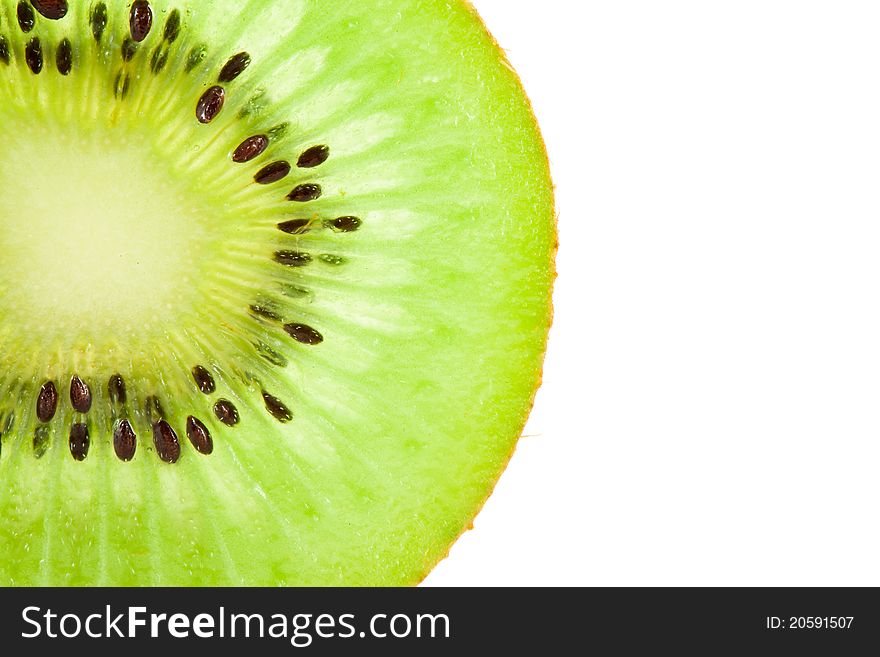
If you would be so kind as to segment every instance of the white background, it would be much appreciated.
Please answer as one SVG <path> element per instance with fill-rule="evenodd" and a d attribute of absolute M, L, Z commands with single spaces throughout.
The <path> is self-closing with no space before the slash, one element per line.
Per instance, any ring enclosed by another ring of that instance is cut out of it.
<path fill-rule="evenodd" d="M 555 318 L 542 391 L 518 451 L 481 516 L 425 583 L 437 585 L 880 585 L 880 439 L 880 5 L 874 2 L 691 1 L 473 0 L 520 73 L 545 133 L 557 186 L 561 244 Z"/>

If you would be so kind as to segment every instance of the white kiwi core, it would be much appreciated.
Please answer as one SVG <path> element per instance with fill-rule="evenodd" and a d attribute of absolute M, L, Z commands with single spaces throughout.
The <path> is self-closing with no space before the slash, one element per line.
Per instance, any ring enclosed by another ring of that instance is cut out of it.
<path fill-rule="evenodd" d="M 6 156 L 0 159 L 0 188 L 8 191 L 0 196 L 0 309 L 6 326 L 14 326 L 32 341 L 42 335 L 45 343 L 66 346 L 64 336 L 90 334 L 81 330 L 86 321 L 119 339 L 129 334 L 143 336 L 148 326 L 162 327 L 179 307 L 192 302 L 193 281 L 202 277 L 208 265 L 202 257 L 210 240 L 209 217 L 217 215 L 199 201 L 204 197 L 171 175 L 160 158 L 148 151 L 149 138 L 129 126 L 116 125 L 90 134 L 79 125 L 76 130 L 6 131 L 0 130 Z"/>

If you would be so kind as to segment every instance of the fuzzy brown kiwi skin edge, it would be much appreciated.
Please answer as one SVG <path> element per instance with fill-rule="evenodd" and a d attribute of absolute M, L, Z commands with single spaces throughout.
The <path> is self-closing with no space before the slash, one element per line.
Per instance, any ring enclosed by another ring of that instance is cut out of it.
<path fill-rule="evenodd" d="M 459 532 L 444 552 L 435 561 L 427 563 L 427 568 L 405 585 L 416 586 L 422 583 L 433 570 L 447 557 L 454 546 L 465 533 L 473 529 L 475 521 L 491 496 L 514 455 L 529 417 L 534 407 L 536 396 L 543 381 L 543 373 L 550 331 L 553 324 L 554 314 L 553 292 L 558 274 L 556 267 L 556 262 L 559 246 L 558 218 L 555 195 L 553 193 L 547 213 L 551 221 L 554 238 L 554 245 L 549 254 L 550 281 L 547 297 L 547 325 L 544 337 L 540 365 L 527 410 L 521 419 L 518 435 L 491 484 L 488 492 L 472 514 L 469 521 Z M 460 0 L 472 17 L 483 29 L 496 49 L 502 65 L 519 89 L 530 115 L 533 129 L 544 155 L 543 164 L 546 186 L 552 190 L 556 190 L 551 176 L 549 155 L 530 99 L 518 74 L 510 63 L 504 50 L 489 30 L 482 18 L 469 0 Z"/>

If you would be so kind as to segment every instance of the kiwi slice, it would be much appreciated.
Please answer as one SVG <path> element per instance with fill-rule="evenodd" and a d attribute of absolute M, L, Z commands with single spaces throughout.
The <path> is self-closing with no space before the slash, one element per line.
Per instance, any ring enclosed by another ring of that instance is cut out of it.
<path fill-rule="evenodd" d="M 543 145 L 518 80 L 468 4 L 443 0 L 263 0 L 1 1 L 0 6 L 0 131 L 4 145 L 0 166 L 0 490 L 0 583 L 12 585 L 412 584 L 423 578 L 472 520 L 509 458 L 538 385 L 549 320 L 555 232 L 551 185 Z"/>

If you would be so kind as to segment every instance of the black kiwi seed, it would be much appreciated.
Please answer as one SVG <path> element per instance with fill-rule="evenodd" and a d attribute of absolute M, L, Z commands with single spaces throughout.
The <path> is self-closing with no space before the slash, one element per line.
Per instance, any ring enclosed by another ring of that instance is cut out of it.
<path fill-rule="evenodd" d="M 115 404 L 125 404 L 127 400 L 127 394 L 125 382 L 123 378 L 120 374 L 115 374 L 110 377 L 108 384 L 108 391 L 111 402 Z"/>
<path fill-rule="evenodd" d="M 219 114 L 223 107 L 225 100 L 225 90 L 219 86 L 212 86 L 201 96 L 197 104 L 196 112 L 196 116 L 200 123 L 204 124 L 208 124 Z"/>
<path fill-rule="evenodd" d="M 265 135 L 256 135 L 248 138 L 241 143 L 234 151 L 232 157 L 233 161 L 237 163 L 245 163 L 254 159 L 263 153 L 267 148 L 269 144 L 269 138 Z"/>
<path fill-rule="evenodd" d="M 76 461 L 84 461 L 88 454 L 90 443 L 87 425 L 82 423 L 76 423 L 71 426 L 69 437 L 69 447 L 71 454 Z"/>
<path fill-rule="evenodd" d="M 24 33 L 28 33 L 35 27 L 36 18 L 33 10 L 29 4 L 22 0 L 17 7 L 17 17 L 19 26 Z"/>
<path fill-rule="evenodd" d="M 187 436 L 195 449 L 201 454 L 210 455 L 213 451 L 213 442 L 209 431 L 205 425 L 197 418 L 193 416 L 189 416 L 186 425 L 186 430 Z"/>
<path fill-rule="evenodd" d="M 34 433 L 33 444 L 34 456 L 38 459 L 42 458 L 45 454 L 49 445 L 49 427 L 44 425 L 35 428 Z"/>
<path fill-rule="evenodd" d="M 207 395 L 214 393 L 216 389 L 215 380 L 209 371 L 201 365 L 196 365 L 192 370 L 193 377 L 200 391 Z"/>
<path fill-rule="evenodd" d="M 36 409 L 37 417 L 40 422 L 47 423 L 53 418 L 56 412 L 58 403 L 58 392 L 54 382 L 48 381 L 42 385 L 38 396 Z"/>
<path fill-rule="evenodd" d="M 70 40 L 65 38 L 59 44 L 56 54 L 56 67 L 59 72 L 60 73 L 65 76 L 71 72 L 72 66 L 72 48 Z"/>
<path fill-rule="evenodd" d="M 308 202 L 316 200 L 322 196 L 322 188 L 316 184 L 307 183 L 299 185 L 292 190 L 287 196 L 288 200 L 296 202 Z"/>
<path fill-rule="evenodd" d="M 272 416 L 280 422 L 283 423 L 289 422 L 293 417 L 289 408 L 277 398 L 262 390 L 262 395 L 266 408 Z"/>
<path fill-rule="evenodd" d="M 30 0 L 33 7 L 44 17 L 51 20 L 58 20 L 62 18 L 67 14 L 68 8 L 68 4 L 67 0 Z"/>
<path fill-rule="evenodd" d="M 95 7 L 90 18 L 90 23 L 92 34 L 96 42 L 100 42 L 107 25 L 108 15 L 106 4 L 104 2 L 100 2 Z"/>
<path fill-rule="evenodd" d="M 8 65 L 10 61 L 10 54 L 8 41 L 5 35 L 0 35 L 0 59 L 3 63 Z"/>
<path fill-rule="evenodd" d="M 70 399 L 74 410 L 80 413 L 87 413 L 91 409 L 92 401 L 92 397 L 91 392 L 88 386 L 82 379 L 77 376 L 73 376 L 70 385 Z"/>
<path fill-rule="evenodd" d="M 204 61 L 207 55 L 207 46 L 203 44 L 194 47 L 190 50 L 185 67 L 185 71 L 189 73 L 197 66 Z"/>
<path fill-rule="evenodd" d="M 290 234 L 302 234 L 307 233 L 311 222 L 309 219 L 294 219 L 277 224 L 277 228 L 283 232 Z"/>
<path fill-rule="evenodd" d="M 43 67 L 43 62 L 42 47 L 39 38 L 33 37 L 26 46 L 25 51 L 25 59 L 31 71 L 35 74 L 39 74 Z"/>
<path fill-rule="evenodd" d="M 278 263 L 290 267 L 303 267 L 309 265 L 312 261 L 311 256 L 307 253 L 295 251 L 282 250 L 274 252 L 274 260 Z"/>
<path fill-rule="evenodd" d="M 162 46 L 160 46 L 155 49 L 151 58 L 151 71 L 155 74 L 159 73 L 163 70 L 167 63 L 169 55 L 169 50 Z"/>
<path fill-rule="evenodd" d="M 153 395 L 146 398 L 144 406 L 145 412 L 150 423 L 155 423 L 164 418 L 165 416 L 164 410 L 160 401 L 157 396 Z"/>
<path fill-rule="evenodd" d="M 283 179 L 291 172 L 291 165 L 285 161 L 277 161 L 266 166 L 255 175 L 254 180 L 259 184 L 267 185 Z"/>
<path fill-rule="evenodd" d="M 121 45 L 121 52 L 123 61 L 128 62 L 132 60 L 138 49 L 138 45 L 135 41 L 128 37 L 126 37 Z"/>
<path fill-rule="evenodd" d="M 179 10 L 175 9 L 169 14 L 165 24 L 163 37 L 169 44 L 174 43 L 179 35 L 181 23 L 180 14 Z"/>
<path fill-rule="evenodd" d="M 135 42 L 142 42 L 148 35 L 151 29 L 153 20 L 153 15 L 152 10 L 147 0 L 135 0 L 131 7 L 130 12 L 129 24 L 131 37 Z"/>
<path fill-rule="evenodd" d="M 176 434 L 166 420 L 160 420 L 152 424 L 153 441 L 157 452 L 161 460 L 167 463 L 176 463 L 180 457 L 180 446 L 178 438 Z"/>
<path fill-rule="evenodd" d="M 330 153 L 329 147 L 325 145 L 320 145 L 309 148 L 301 154 L 297 162 L 298 168 L 314 168 L 326 162 L 329 157 Z"/>
<path fill-rule="evenodd" d="M 137 437 L 130 423 L 127 419 L 122 419 L 116 425 L 114 429 L 113 438 L 114 451 L 119 459 L 125 462 L 131 461 L 135 454 L 137 446 Z"/>
<path fill-rule="evenodd" d="M 219 74 L 218 79 L 219 83 L 228 83 L 238 78 L 251 63 L 251 58 L 249 54 L 245 52 L 241 52 L 231 57 L 226 63 Z"/>
<path fill-rule="evenodd" d="M 362 226 L 362 221 L 358 217 L 350 216 L 344 216 L 331 220 L 325 221 L 324 225 L 335 232 L 353 232 L 358 230 Z"/>
<path fill-rule="evenodd" d="M 302 324 L 286 324 L 283 329 L 293 338 L 298 342 L 308 345 L 317 345 L 323 342 L 324 339 L 321 333 L 309 326 Z"/>
<path fill-rule="evenodd" d="M 236 426 L 239 422 L 239 415 L 237 409 L 231 401 L 224 399 L 220 399 L 214 404 L 213 409 L 216 416 L 220 421 L 228 426 Z"/>

